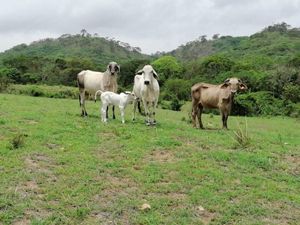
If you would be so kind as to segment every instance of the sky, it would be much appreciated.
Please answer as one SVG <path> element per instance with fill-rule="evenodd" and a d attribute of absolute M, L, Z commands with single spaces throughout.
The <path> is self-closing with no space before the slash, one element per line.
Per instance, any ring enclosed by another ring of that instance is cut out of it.
<path fill-rule="evenodd" d="M 91 34 L 96 33 L 100 36 L 113 38 L 141 48 L 143 53 L 151 54 L 160 51 L 170 51 L 185 43 L 196 39 L 203 34 L 210 38 L 214 34 L 237 36 L 249 35 L 261 31 L 264 27 L 278 23 L 285 22 L 293 27 L 300 27 L 300 0 L 83 0 L 0 0 L 0 53 L 16 45 L 23 43 L 29 44 L 34 41 L 46 38 L 56 38 L 64 34 L 77 34 L 84 28 Z"/>

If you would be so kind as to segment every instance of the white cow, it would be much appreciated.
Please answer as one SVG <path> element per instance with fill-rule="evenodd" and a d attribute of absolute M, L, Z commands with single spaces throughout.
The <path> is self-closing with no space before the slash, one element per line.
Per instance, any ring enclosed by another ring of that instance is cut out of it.
<path fill-rule="evenodd" d="M 120 110 L 121 114 L 122 123 L 125 123 L 125 119 L 124 116 L 125 112 L 124 112 L 127 105 L 134 100 L 135 96 L 134 93 L 130 92 L 128 92 L 117 94 L 113 92 L 108 91 L 104 92 L 100 90 L 98 90 L 95 94 L 95 101 L 96 103 L 97 95 L 99 92 L 101 95 L 101 103 L 102 101 L 101 113 L 102 121 L 106 123 L 107 121 L 107 116 L 106 118 L 107 110 L 107 109 L 109 105 L 118 106 Z"/>
<path fill-rule="evenodd" d="M 79 95 L 79 99 L 80 105 L 82 112 L 81 116 L 87 116 L 87 112 L 85 108 L 85 94 L 86 92 L 92 95 L 94 95 L 97 90 L 116 92 L 117 92 L 118 87 L 117 82 L 117 75 L 120 70 L 120 66 L 115 62 L 110 62 L 107 67 L 107 70 L 104 72 L 99 72 L 88 70 L 84 70 L 80 72 L 77 76 L 77 80 L 80 94 Z M 113 107 L 113 118 L 115 118 L 114 109 Z"/>
<path fill-rule="evenodd" d="M 155 110 L 157 106 L 159 95 L 160 90 L 158 80 L 157 82 L 158 76 L 157 74 L 151 65 L 145 65 L 142 70 L 138 71 L 136 76 L 135 74 L 133 92 L 135 94 L 136 98 L 134 105 L 133 120 L 135 120 L 135 118 L 136 108 L 139 101 L 142 101 L 144 106 L 146 118 L 146 124 L 149 125 L 154 125 L 156 124 L 155 115 Z"/>

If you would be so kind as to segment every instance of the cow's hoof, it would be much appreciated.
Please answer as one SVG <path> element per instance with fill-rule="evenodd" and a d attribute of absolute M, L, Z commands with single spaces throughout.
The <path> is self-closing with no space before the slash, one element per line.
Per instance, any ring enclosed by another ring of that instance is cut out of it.
<path fill-rule="evenodd" d="M 156 121 L 155 120 L 150 124 L 152 125 L 156 125 Z"/>
<path fill-rule="evenodd" d="M 147 121 L 146 124 L 148 126 L 152 125 L 151 124 L 151 123 Z"/>

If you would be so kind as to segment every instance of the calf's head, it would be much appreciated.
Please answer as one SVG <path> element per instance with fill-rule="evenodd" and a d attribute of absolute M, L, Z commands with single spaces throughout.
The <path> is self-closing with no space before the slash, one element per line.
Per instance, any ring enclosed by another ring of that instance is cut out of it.
<path fill-rule="evenodd" d="M 134 93 L 129 91 L 125 91 L 126 96 L 127 94 L 127 99 L 130 101 L 132 101 L 136 99 L 136 97 Z"/>
<path fill-rule="evenodd" d="M 226 79 L 222 85 L 221 84 L 221 88 L 229 88 L 232 94 L 234 94 L 239 90 L 247 90 L 247 86 L 244 84 L 242 82 L 239 78 L 237 78 L 233 77 L 235 78 L 230 78 Z"/>
<path fill-rule="evenodd" d="M 137 74 L 142 75 L 143 75 L 144 81 L 144 85 L 148 85 L 152 84 L 153 80 L 154 79 L 158 79 L 158 76 L 156 72 L 151 65 L 145 65 L 142 70 L 138 71 Z"/>
<path fill-rule="evenodd" d="M 107 71 L 112 75 L 113 75 L 117 74 L 120 70 L 120 66 L 115 62 L 110 62 L 107 67 Z"/>

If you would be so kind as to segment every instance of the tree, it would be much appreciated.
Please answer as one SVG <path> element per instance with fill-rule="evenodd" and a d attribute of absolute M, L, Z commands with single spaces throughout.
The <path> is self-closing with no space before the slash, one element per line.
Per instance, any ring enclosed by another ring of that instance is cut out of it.
<path fill-rule="evenodd" d="M 218 39 L 220 34 L 215 34 L 212 36 L 213 40 L 217 40 Z"/>
<path fill-rule="evenodd" d="M 206 40 L 207 35 L 201 35 L 199 38 L 201 42 L 202 43 L 207 42 L 207 38 Z"/>
<path fill-rule="evenodd" d="M 181 76 L 182 76 L 183 70 L 183 69 L 182 65 L 178 62 L 176 58 L 172 56 L 163 56 L 153 62 L 152 65 L 158 74 L 162 85 L 167 79 L 172 78 L 177 78 Z"/>
<path fill-rule="evenodd" d="M 82 29 L 80 32 L 82 37 L 86 36 L 87 32 L 87 30 L 86 29 Z"/>

